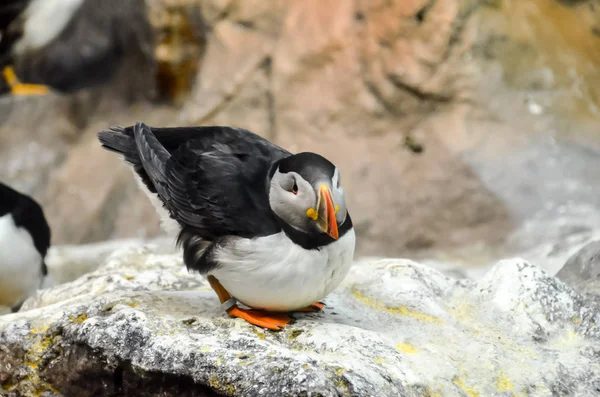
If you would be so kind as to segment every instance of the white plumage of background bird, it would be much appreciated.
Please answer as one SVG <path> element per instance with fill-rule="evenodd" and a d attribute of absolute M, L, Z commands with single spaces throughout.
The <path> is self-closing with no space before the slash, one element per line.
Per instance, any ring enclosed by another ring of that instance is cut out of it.
<path fill-rule="evenodd" d="M 44 261 L 50 245 L 51 231 L 40 205 L 30 197 L 15 190 L 4 184 L 0 183 L 0 305 L 10 307 L 13 311 L 17 311 L 26 298 L 34 294 L 37 289 L 41 287 L 44 279 L 48 273 L 46 265 Z"/>

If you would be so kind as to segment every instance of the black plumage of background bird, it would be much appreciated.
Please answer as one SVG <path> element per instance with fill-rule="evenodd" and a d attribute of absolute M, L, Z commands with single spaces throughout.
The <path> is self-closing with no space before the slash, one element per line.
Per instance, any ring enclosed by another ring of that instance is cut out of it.
<path fill-rule="evenodd" d="M 32 295 L 41 286 L 44 278 L 49 273 L 44 260 L 50 246 L 51 236 L 51 231 L 40 205 L 31 197 L 21 193 L 0 182 L 0 305 L 11 307 L 13 311 L 17 311 L 26 298 Z"/>
<path fill-rule="evenodd" d="M 117 73 L 118 67 L 126 57 L 139 56 L 149 65 L 153 63 L 153 32 L 146 15 L 145 0 L 4 0 L 0 5 L 0 69 L 3 73 L 0 79 L 0 93 L 11 93 L 17 95 L 33 95 L 46 94 L 49 88 L 62 93 L 70 93 L 107 82 Z"/>

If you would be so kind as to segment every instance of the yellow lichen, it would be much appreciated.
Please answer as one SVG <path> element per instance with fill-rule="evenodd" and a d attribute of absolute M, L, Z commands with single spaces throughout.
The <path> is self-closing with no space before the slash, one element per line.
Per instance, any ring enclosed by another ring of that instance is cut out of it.
<path fill-rule="evenodd" d="M 441 392 L 437 391 L 433 391 L 430 387 L 426 387 L 426 388 L 424 391 L 423 397 L 442 397 L 442 396 Z"/>
<path fill-rule="evenodd" d="M 290 340 L 290 341 L 295 339 L 304 332 L 303 330 L 299 329 L 293 329 L 292 331 L 291 329 L 288 335 L 288 340 Z"/>
<path fill-rule="evenodd" d="M 374 360 L 375 363 L 381 364 L 385 363 L 385 359 L 384 359 L 380 357 L 376 358 Z"/>
<path fill-rule="evenodd" d="M 265 340 L 265 335 L 264 333 L 260 332 L 254 328 L 253 327 L 253 331 L 261 340 Z"/>
<path fill-rule="evenodd" d="M 38 369 L 38 364 L 32 361 L 24 361 L 24 363 L 25 365 L 30 367 L 34 369 Z"/>
<path fill-rule="evenodd" d="M 471 386 L 467 386 L 464 381 L 460 378 L 456 376 L 451 380 L 459 387 L 470 397 L 479 397 L 480 393 L 475 391 L 475 389 Z"/>
<path fill-rule="evenodd" d="M 127 280 L 131 280 L 130 281 L 135 279 L 135 277 L 134 276 L 126 275 L 121 276 Z"/>
<path fill-rule="evenodd" d="M 216 365 L 219 366 L 221 365 L 222 361 L 222 356 L 219 356 L 216 362 Z"/>
<path fill-rule="evenodd" d="M 578 324 L 582 321 L 581 320 L 579 317 L 573 317 L 572 320 L 573 323 Z"/>
<path fill-rule="evenodd" d="M 127 304 L 128 306 L 133 307 L 137 307 L 138 305 L 138 304 L 134 302 L 131 302 Z"/>
<path fill-rule="evenodd" d="M 80 324 L 87 320 L 88 319 L 88 315 L 84 313 L 85 314 L 80 314 L 80 315 L 76 317 L 74 316 L 69 316 L 71 323 L 76 324 Z"/>
<path fill-rule="evenodd" d="M 212 388 L 225 393 L 228 395 L 234 395 L 235 393 L 235 387 L 231 384 L 224 382 L 220 382 L 216 375 L 211 375 L 208 380 L 209 380 L 209 386 Z"/>
<path fill-rule="evenodd" d="M 499 392 L 502 392 L 514 390 L 514 386 L 504 372 L 500 372 L 502 373 L 497 377 L 496 387 Z"/>
<path fill-rule="evenodd" d="M 219 387 L 220 383 L 218 379 L 215 375 L 213 375 L 209 377 L 209 386 L 216 389 Z"/>
<path fill-rule="evenodd" d="M 417 312 L 411 310 L 407 307 L 403 305 L 398 307 L 392 307 L 388 306 L 383 303 L 363 294 L 362 292 L 353 289 L 352 294 L 356 299 L 378 311 L 383 311 L 391 314 L 398 315 L 408 316 L 424 322 L 429 322 L 434 324 L 439 325 L 443 324 L 443 320 L 439 318 L 429 315 Z"/>
<path fill-rule="evenodd" d="M 335 370 L 337 376 L 342 376 L 344 374 L 345 370 L 344 368 L 337 368 L 336 371 Z"/>
<path fill-rule="evenodd" d="M 408 343 L 399 343 L 397 346 L 398 349 L 408 354 L 414 354 L 418 353 L 418 351 L 415 347 Z"/>

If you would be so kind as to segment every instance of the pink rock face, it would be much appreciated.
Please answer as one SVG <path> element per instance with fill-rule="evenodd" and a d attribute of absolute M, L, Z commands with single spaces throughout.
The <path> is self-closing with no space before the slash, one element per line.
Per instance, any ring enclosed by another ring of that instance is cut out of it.
<path fill-rule="evenodd" d="M 337 2 L 301 1 L 283 2 L 203 3 L 202 15 L 211 32 L 201 41 L 206 43 L 197 78 L 183 109 L 127 108 L 107 99 L 108 86 L 98 97 L 38 99 L 4 109 L 16 121 L 11 129 L 3 124 L 2 131 L 15 146 L 15 131 L 45 131 L 23 137 L 23 141 L 34 140 L 54 154 L 52 160 L 19 173 L 3 174 L 3 178 L 25 181 L 21 176 L 46 170 L 48 177 L 22 184 L 44 203 L 53 230 L 53 243 L 76 243 L 142 234 L 152 236 L 158 232 L 158 219 L 146 198 L 137 189 L 130 172 L 117 158 L 99 149 L 94 133 L 112 124 L 126 124 L 141 120 L 151 125 L 224 124 L 246 127 L 293 151 L 313 150 L 330 158 L 341 168 L 359 238 L 358 254 L 400 254 L 408 249 L 457 244 L 476 237 L 494 240 L 502 236 L 510 225 L 504 208 L 479 182 L 467 166 L 431 130 L 432 110 L 437 109 L 436 118 L 459 120 L 445 133 L 454 135 L 461 122 L 456 99 L 468 96 L 468 70 L 459 57 L 470 46 L 469 9 L 454 0 L 431 3 L 426 1 L 366 2 L 341 1 Z M 408 132 L 426 149 L 419 156 L 407 149 L 404 144 Z M 149 3 L 152 20 L 162 23 L 160 6 Z M 197 11 L 192 0 L 183 6 L 183 14 L 192 17 Z M 18 116 L 29 111 L 41 114 L 41 120 Z"/>
<path fill-rule="evenodd" d="M 554 44 L 556 32 L 567 31 L 561 22 L 586 12 L 582 7 L 540 6 L 537 12 L 513 2 L 495 8 L 458 0 L 334 1 L 301 0 L 264 2 L 208 1 L 190 0 L 178 3 L 166 13 L 165 2 L 148 1 L 150 19 L 156 28 L 161 45 L 156 55 L 164 63 L 173 62 L 173 70 L 201 52 L 195 80 L 183 97 L 181 107 L 145 104 L 129 105 L 120 100 L 128 93 L 123 83 L 138 75 L 139 67 L 125 67 L 112 85 L 75 96 L 26 99 L 3 98 L 0 104 L 0 178 L 33 194 L 44 205 L 53 230 L 53 243 L 75 243 L 158 233 L 158 219 L 146 197 L 138 190 L 128 168 L 98 145 L 94 134 L 112 124 L 128 125 L 140 120 L 153 126 L 215 124 L 245 127 L 295 152 L 308 150 L 324 154 L 340 167 L 357 233 L 357 254 L 404 255 L 410 250 L 426 248 L 447 249 L 477 242 L 489 244 L 501 241 L 514 226 L 514 209 L 523 202 L 517 182 L 498 184 L 473 165 L 473 157 L 480 164 L 493 164 L 495 174 L 502 174 L 502 167 L 513 163 L 513 154 L 532 134 L 555 125 L 538 101 L 524 104 L 522 92 L 507 90 L 505 80 L 525 87 L 529 80 L 541 79 L 544 87 L 563 82 L 569 66 L 536 72 L 542 60 L 552 59 L 547 46 L 538 45 L 545 32 Z M 161 40 L 170 23 L 193 28 L 183 40 Z M 504 38 L 512 25 L 526 18 L 537 34 Z M 576 27 L 577 37 L 593 36 L 593 26 L 588 23 Z M 514 179 L 527 178 L 528 172 L 515 172 L 516 166 L 510 171 Z M 532 209 L 545 205 L 543 196 L 528 204 Z M 563 42 L 560 52 L 562 59 L 569 49 Z M 592 126 L 594 117 L 587 115 L 584 122 Z M 547 52 L 523 51 L 537 46 Z M 585 51 L 593 64 L 595 52 Z M 421 154 L 409 148 L 423 147 Z M 578 58 L 585 54 L 576 47 Z M 497 69 L 506 72 L 499 79 Z M 555 20 L 556 30 L 548 28 Z"/>

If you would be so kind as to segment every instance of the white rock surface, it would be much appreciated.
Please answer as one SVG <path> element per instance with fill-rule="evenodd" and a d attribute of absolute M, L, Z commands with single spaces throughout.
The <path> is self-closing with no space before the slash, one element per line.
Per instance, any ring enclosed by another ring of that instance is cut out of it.
<path fill-rule="evenodd" d="M 341 287 L 325 299 L 327 306 L 322 314 L 296 314 L 297 322 L 278 334 L 256 328 L 238 319 L 229 319 L 220 309 L 215 295 L 200 276 L 186 272 L 179 255 L 154 253 L 148 248 L 128 248 L 113 253 L 102 268 L 73 282 L 47 290 L 26 302 L 22 312 L 0 317 L 0 382 L 5 393 L 87 396 L 129 392 L 135 395 L 192 396 L 289 396 L 294 395 L 349 396 L 591 396 L 600 394 L 600 309 L 539 268 L 517 258 L 498 262 L 480 281 L 453 280 L 432 269 L 411 261 L 387 259 L 357 262 Z"/>

